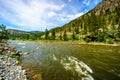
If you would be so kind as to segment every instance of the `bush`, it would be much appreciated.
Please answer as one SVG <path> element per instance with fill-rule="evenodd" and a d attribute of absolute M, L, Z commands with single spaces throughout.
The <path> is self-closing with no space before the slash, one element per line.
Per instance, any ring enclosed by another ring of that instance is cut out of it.
<path fill-rule="evenodd" d="M 18 59 L 16 60 L 21 61 L 21 59 L 19 55 L 15 54 L 11 54 L 10 57 L 13 58 Z"/>
<path fill-rule="evenodd" d="M 95 36 L 89 35 L 91 36 L 87 36 L 83 39 L 86 43 L 87 42 L 97 41 L 97 37 Z"/>
<path fill-rule="evenodd" d="M 101 33 L 100 32 L 97 36 L 97 41 L 99 42 L 103 42 L 104 40 L 104 35 Z"/>
<path fill-rule="evenodd" d="M 88 43 L 92 40 L 89 38 L 85 38 L 84 41 Z"/>
<path fill-rule="evenodd" d="M 2 50 L 0 50 L 0 54 L 2 54 Z"/>
<path fill-rule="evenodd" d="M 106 43 L 113 44 L 114 43 L 114 39 L 112 38 L 107 38 L 106 41 Z"/>

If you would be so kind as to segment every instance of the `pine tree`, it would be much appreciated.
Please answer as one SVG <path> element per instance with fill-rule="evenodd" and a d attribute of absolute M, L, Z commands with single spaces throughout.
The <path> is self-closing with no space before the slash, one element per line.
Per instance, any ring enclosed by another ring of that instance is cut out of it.
<path fill-rule="evenodd" d="M 48 29 L 46 29 L 45 32 L 45 39 L 47 40 L 48 39 L 48 35 L 49 35 Z"/>
<path fill-rule="evenodd" d="M 3 39 L 8 39 L 9 38 L 9 34 L 7 29 L 6 31 L 6 26 L 2 24 L 1 26 L 0 24 L 0 41 Z"/>
<path fill-rule="evenodd" d="M 60 31 L 59 39 L 62 40 L 62 33 Z"/>
<path fill-rule="evenodd" d="M 74 30 L 71 37 L 72 37 L 72 40 L 75 40 L 76 38 Z"/>
<path fill-rule="evenodd" d="M 52 36 L 51 34 L 52 38 L 51 36 L 52 40 L 55 40 L 56 36 L 55 34 L 55 30 L 52 30 Z"/>
<path fill-rule="evenodd" d="M 67 38 L 67 34 L 65 29 L 63 36 L 64 41 L 65 41 L 69 40 Z"/>

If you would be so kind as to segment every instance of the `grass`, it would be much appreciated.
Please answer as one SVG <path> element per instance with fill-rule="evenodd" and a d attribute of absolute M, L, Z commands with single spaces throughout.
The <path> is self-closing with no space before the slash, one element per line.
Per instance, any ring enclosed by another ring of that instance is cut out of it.
<path fill-rule="evenodd" d="M 21 61 L 21 57 L 16 54 L 11 54 L 10 57 L 13 58 L 17 59 L 20 63 Z"/>
<path fill-rule="evenodd" d="M 2 50 L 0 50 L 0 54 L 2 54 Z"/>

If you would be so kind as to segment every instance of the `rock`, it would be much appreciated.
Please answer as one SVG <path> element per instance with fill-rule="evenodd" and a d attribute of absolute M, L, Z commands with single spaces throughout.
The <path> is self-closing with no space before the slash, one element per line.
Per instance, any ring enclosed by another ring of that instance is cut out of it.
<path fill-rule="evenodd" d="M 9 62 L 5 65 L 10 66 L 12 64 Z"/>
<path fill-rule="evenodd" d="M 3 80 L 1 76 L 0 79 L 1 80 Z"/>
<path fill-rule="evenodd" d="M 15 52 L 11 52 L 11 54 L 17 54 Z"/>
<path fill-rule="evenodd" d="M 26 71 L 24 70 L 23 69 L 23 74 L 26 75 Z"/>
<path fill-rule="evenodd" d="M 18 53 L 22 56 L 24 54 L 22 53 Z"/>
<path fill-rule="evenodd" d="M 11 54 L 11 51 L 6 52 L 9 54 Z"/>
<path fill-rule="evenodd" d="M 23 52 L 25 53 L 18 53 L 21 55 L 26 55 L 30 53 L 27 52 Z"/>
<path fill-rule="evenodd" d="M 17 61 L 16 60 L 16 64 L 19 64 L 21 62 Z"/>
<path fill-rule="evenodd" d="M 5 48 L 1 47 L 0 46 L 0 50 L 3 50 Z"/>
<path fill-rule="evenodd" d="M 25 55 L 30 54 L 28 52 L 24 52 L 26 53 L 22 53 Z"/>
<path fill-rule="evenodd" d="M 10 48 L 8 47 L 4 47 L 4 50 L 8 50 Z"/>

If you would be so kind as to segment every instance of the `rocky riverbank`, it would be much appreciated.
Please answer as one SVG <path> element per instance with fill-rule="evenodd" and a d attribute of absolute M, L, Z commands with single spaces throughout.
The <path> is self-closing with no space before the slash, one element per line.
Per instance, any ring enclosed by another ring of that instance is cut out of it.
<path fill-rule="evenodd" d="M 22 67 L 20 65 L 18 59 L 19 61 L 21 54 L 20 56 L 20 52 L 15 49 L 15 47 L 9 47 L 6 41 L 2 41 L 1 43 L 0 41 L 0 80 L 27 80 L 26 73 L 26 71 L 22 69 Z"/>

